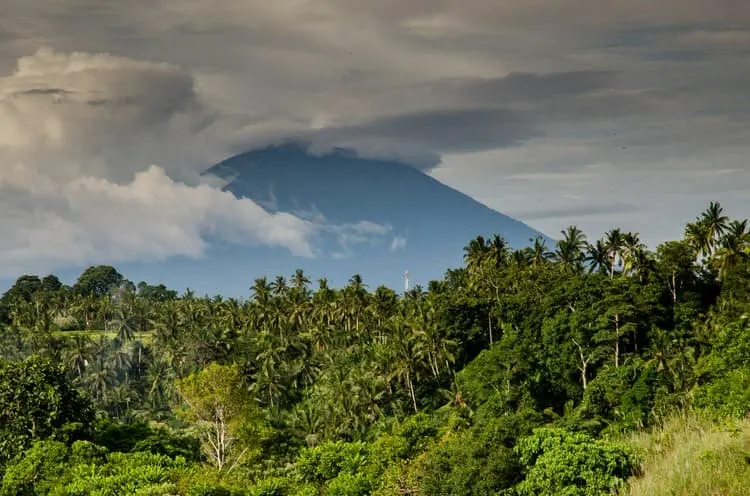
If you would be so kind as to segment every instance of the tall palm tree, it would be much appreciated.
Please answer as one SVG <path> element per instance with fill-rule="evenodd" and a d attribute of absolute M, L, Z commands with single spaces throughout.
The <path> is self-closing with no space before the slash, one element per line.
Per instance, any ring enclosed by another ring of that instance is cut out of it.
<path fill-rule="evenodd" d="M 723 209 L 719 203 L 712 201 L 700 217 L 700 222 L 705 225 L 711 244 L 711 248 L 714 248 L 721 238 L 722 236 L 729 226 L 729 218 L 723 214 Z"/>
<path fill-rule="evenodd" d="M 70 367 L 75 370 L 80 378 L 83 377 L 83 372 L 92 359 L 93 355 L 93 342 L 90 337 L 82 335 L 77 335 L 72 338 L 69 345 L 66 349 L 67 361 Z"/>
<path fill-rule="evenodd" d="M 585 260 L 588 264 L 588 272 L 591 273 L 597 272 L 603 274 L 609 273 L 610 269 L 610 257 L 604 240 L 597 240 L 595 244 L 589 244 L 586 251 Z"/>
<path fill-rule="evenodd" d="M 555 253 L 555 260 L 568 270 L 574 272 L 580 272 L 584 258 L 584 251 L 587 247 L 586 236 L 577 226 L 571 225 L 566 230 L 561 231 L 562 237 L 557 243 L 557 247 Z"/>
<path fill-rule="evenodd" d="M 125 308 L 121 307 L 115 311 L 114 320 L 111 321 L 111 325 L 113 325 L 117 333 L 117 338 L 121 340 L 123 343 L 127 343 L 133 340 L 135 336 L 133 319 L 127 313 Z"/>
<path fill-rule="evenodd" d="M 292 278 L 292 287 L 298 290 L 306 290 L 311 281 L 304 273 L 303 269 L 296 269 L 295 273 Z"/>
<path fill-rule="evenodd" d="M 484 237 L 480 235 L 470 241 L 467 246 L 464 247 L 464 259 L 467 265 L 469 272 L 474 273 L 480 268 L 487 256 L 488 250 L 488 246 Z"/>
<path fill-rule="evenodd" d="M 105 360 L 104 356 L 99 355 L 95 357 L 84 379 L 88 389 L 93 398 L 106 403 L 109 390 L 113 387 L 116 381 L 116 375 L 114 371 Z"/>
<path fill-rule="evenodd" d="M 272 288 L 268 281 L 266 277 L 256 278 L 250 289 L 253 296 L 253 299 L 263 305 L 267 304 L 270 298 L 271 294 Z"/>
<path fill-rule="evenodd" d="M 623 245 L 623 234 L 619 228 L 611 228 L 605 235 L 604 244 L 607 250 L 610 264 L 609 268 L 610 270 L 610 277 L 613 277 L 615 268 L 621 262 Z"/>
<path fill-rule="evenodd" d="M 719 276 L 722 280 L 726 278 L 727 274 L 739 264 L 743 260 L 748 259 L 748 248 L 750 245 L 750 233 L 748 233 L 748 219 L 741 221 L 734 221 L 729 224 L 718 248 L 715 253 L 714 264 L 719 271 Z"/>
<path fill-rule="evenodd" d="M 545 240 L 541 236 L 537 236 L 534 240 L 534 242 L 532 246 L 528 248 L 528 260 L 531 265 L 536 266 L 544 264 L 555 257 L 555 252 L 549 251 Z"/>
<path fill-rule="evenodd" d="M 397 379 L 406 387 L 414 412 L 418 412 L 418 406 L 415 393 L 414 381 L 416 380 L 418 375 L 415 345 L 411 328 L 406 324 L 405 316 L 397 314 L 392 319 L 390 324 L 391 330 L 390 334 L 393 339 L 389 344 L 390 352 L 392 355 L 389 361 L 390 372 L 388 375 L 389 379 Z"/>
<path fill-rule="evenodd" d="M 646 248 L 645 244 L 641 243 L 638 233 L 633 233 L 629 232 L 622 235 L 622 269 L 625 274 L 633 273 L 635 265 L 639 262 L 639 257 L 643 256 L 643 252 Z"/>
<path fill-rule="evenodd" d="M 695 222 L 687 224 L 685 230 L 684 237 L 695 253 L 696 259 L 703 257 L 710 256 L 712 252 L 713 244 L 711 235 L 707 225 L 699 220 Z"/>
<path fill-rule="evenodd" d="M 273 283 L 270 285 L 272 292 L 275 296 L 280 296 L 284 295 L 287 289 L 287 285 L 286 280 L 283 276 L 277 276 Z"/>
<path fill-rule="evenodd" d="M 507 260 L 509 249 L 507 242 L 499 235 L 495 234 L 489 241 L 487 245 L 487 258 L 494 268 L 499 268 L 505 264 Z"/>

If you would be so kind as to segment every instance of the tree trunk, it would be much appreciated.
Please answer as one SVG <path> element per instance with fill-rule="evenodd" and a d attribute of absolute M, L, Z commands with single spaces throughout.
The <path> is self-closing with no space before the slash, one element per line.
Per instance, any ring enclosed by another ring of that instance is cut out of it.
<path fill-rule="evenodd" d="M 573 340 L 574 344 L 578 347 L 581 364 L 578 368 L 581 373 L 582 386 L 584 390 L 587 388 L 587 368 L 590 358 L 585 358 L 582 347 L 574 338 Z"/>
<path fill-rule="evenodd" d="M 619 320 L 619 313 L 615 313 L 615 320 L 616 336 L 614 353 L 615 363 L 616 368 L 619 367 L 619 339 L 620 335 Z"/>
<path fill-rule="evenodd" d="M 582 363 L 582 367 L 580 368 L 582 381 L 582 386 L 584 390 L 587 388 L 587 378 L 586 374 L 587 370 L 587 361 L 583 361 Z"/>
<path fill-rule="evenodd" d="M 676 320 L 677 312 L 676 308 L 677 304 L 677 296 L 676 279 L 676 275 L 674 270 L 672 273 L 672 285 L 671 289 L 673 304 L 673 324 Z"/>
<path fill-rule="evenodd" d="M 410 374 L 411 373 L 407 372 L 406 379 L 407 379 L 407 383 L 412 401 L 413 407 L 416 414 L 418 411 L 413 384 L 411 380 Z"/>

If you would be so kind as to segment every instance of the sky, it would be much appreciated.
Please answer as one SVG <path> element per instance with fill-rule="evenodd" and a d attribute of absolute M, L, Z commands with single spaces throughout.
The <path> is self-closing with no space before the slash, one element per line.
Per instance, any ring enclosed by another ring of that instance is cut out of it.
<path fill-rule="evenodd" d="M 363 156 L 401 159 L 470 196 L 553 237 L 573 223 L 596 238 L 613 225 L 638 232 L 651 245 L 681 236 L 683 227 L 712 200 L 721 201 L 730 217 L 750 217 L 750 3 L 745 0 L 507 0 L 499 3 L 482 0 L 316 0 L 134 0 L 120 3 L 97 0 L 4 0 L 0 24 L 0 278 L 74 265 L 202 256 L 209 237 L 234 243 L 277 247 L 307 258 L 316 256 L 313 241 L 321 225 L 286 214 L 270 214 L 251 201 L 221 191 L 218 181 L 199 175 L 206 167 L 233 154 L 294 138 L 308 141 L 316 153 L 338 145 L 354 148 Z"/>

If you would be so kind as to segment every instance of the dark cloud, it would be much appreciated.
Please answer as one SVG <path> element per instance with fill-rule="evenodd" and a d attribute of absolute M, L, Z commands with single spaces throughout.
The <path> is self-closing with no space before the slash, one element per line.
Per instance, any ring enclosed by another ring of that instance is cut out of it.
<path fill-rule="evenodd" d="M 647 111 L 648 103 L 644 96 L 613 89 L 618 77 L 614 71 L 572 71 L 546 74 L 514 73 L 499 78 L 449 79 L 403 87 L 389 94 L 392 99 L 414 107 L 413 111 L 396 113 L 346 126 L 330 126 L 311 132 L 301 133 L 296 137 L 317 147 L 351 147 L 365 156 L 399 158 L 427 171 L 440 163 L 439 153 L 463 153 L 522 146 L 528 141 L 545 137 L 548 126 L 611 119 Z M 457 102 L 456 108 L 423 108 L 439 101 Z"/>
<path fill-rule="evenodd" d="M 459 84 L 457 90 L 469 99 L 486 103 L 495 102 L 540 101 L 587 93 L 613 87 L 616 82 L 616 73 L 612 71 L 572 71 L 545 74 L 523 73 L 512 73 L 504 77 L 463 82 Z"/>
<path fill-rule="evenodd" d="M 520 210 L 511 212 L 512 215 L 529 220 L 546 220 L 551 219 L 574 218 L 638 212 L 641 208 L 631 203 L 625 202 L 613 202 L 615 203 L 595 204 L 588 204 L 572 206 L 564 206 L 551 209 L 540 209 Z"/>
<path fill-rule="evenodd" d="M 351 127 L 326 131 L 343 139 L 363 137 L 381 138 L 387 141 L 398 142 L 441 152 L 456 152 L 498 148 L 518 145 L 527 140 L 542 135 L 541 130 L 521 112 L 499 108 L 468 108 L 456 109 L 432 110 L 388 117 Z"/>
<path fill-rule="evenodd" d="M 64 89 L 58 88 L 34 88 L 17 92 L 14 94 L 19 96 L 26 95 L 61 95 L 72 94 L 73 92 Z"/>

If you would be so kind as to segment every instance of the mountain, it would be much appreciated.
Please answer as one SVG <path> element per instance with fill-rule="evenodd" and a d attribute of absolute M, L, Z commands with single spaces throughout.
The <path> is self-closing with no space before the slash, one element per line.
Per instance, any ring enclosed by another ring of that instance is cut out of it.
<path fill-rule="evenodd" d="M 339 150 L 320 156 L 310 155 L 301 146 L 285 145 L 239 154 L 212 167 L 206 172 L 230 181 L 226 188 L 237 196 L 251 198 L 268 210 L 288 212 L 303 216 L 324 217 L 326 222 L 335 225 L 354 225 L 365 221 L 365 233 L 357 241 L 358 236 L 344 236 L 348 246 L 341 246 L 341 236 L 332 233 L 322 241 L 323 256 L 311 261 L 287 256 L 287 269 L 282 274 L 290 274 L 297 265 L 316 276 L 324 275 L 335 284 L 343 284 L 354 273 L 360 273 L 371 286 L 382 283 L 395 288 L 402 288 L 404 271 L 408 269 L 414 283 L 424 284 L 431 279 L 441 277 L 447 269 L 462 264 L 463 248 L 476 235 L 500 234 L 515 248 L 526 246 L 534 237 L 543 235 L 521 222 L 496 211 L 449 187 L 411 166 L 399 162 L 358 158 L 354 152 Z M 373 228 L 373 224 L 385 227 L 379 232 Z"/>
<path fill-rule="evenodd" d="M 447 269 L 463 265 L 463 246 L 478 235 L 500 234 L 515 248 L 526 246 L 529 240 L 541 234 L 525 224 L 500 213 L 449 187 L 411 166 L 393 161 L 363 159 L 343 149 L 323 156 L 309 155 L 304 148 L 293 144 L 239 154 L 210 167 L 205 173 L 223 178 L 227 183 L 225 189 L 240 197 L 249 197 L 269 211 L 282 211 L 323 221 L 329 227 L 314 243 L 321 254 L 312 259 L 293 256 L 288 250 L 261 246 L 245 247 L 212 241 L 204 258 L 173 257 L 163 262 L 135 262 L 115 265 L 130 280 L 164 284 L 182 292 L 187 286 L 200 294 L 219 294 L 238 297 L 249 296 L 249 287 L 256 277 L 291 276 L 297 268 L 302 268 L 311 279 L 326 277 L 332 286 L 343 286 L 357 272 L 371 289 L 382 283 L 399 291 L 404 286 L 404 270 L 409 270 L 411 283 L 425 285 L 429 280 L 442 277 Z M 55 271 L 64 282 L 73 283 L 83 267 Z M 6 287 L 13 281 L 0 281 Z"/>

